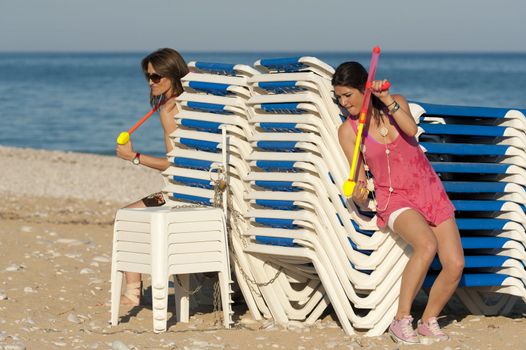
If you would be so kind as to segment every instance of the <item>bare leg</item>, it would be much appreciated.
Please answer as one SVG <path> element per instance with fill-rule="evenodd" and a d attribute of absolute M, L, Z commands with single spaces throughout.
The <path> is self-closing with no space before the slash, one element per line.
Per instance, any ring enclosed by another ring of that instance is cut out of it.
<path fill-rule="evenodd" d="M 132 272 L 125 272 L 125 276 L 126 286 L 127 291 L 121 298 L 121 305 L 139 305 L 140 301 L 141 275 L 140 273 Z M 144 208 L 145 206 L 141 199 L 139 201 L 129 204 L 124 208 Z M 133 289 L 135 290 L 128 290 L 128 288 Z M 138 297 L 138 301 L 134 300 Z"/>
<path fill-rule="evenodd" d="M 454 218 L 451 218 L 437 226 L 432 228 L 438 242 L 438 253 L 442 268 L 431 289 L 427 305 L 422 316 L 422 320 L 425 321 L 432 317 L 437 317 L 453 294 L 460 280 L 464 265 L 464 257 L 459 232 Z"/>
<path fill-rule="evenodd" d="M 437 251 L 438 244 L 431 228 L 421 214 L 417 210 L 409 209 L 400 214 L 394 223 L 394 230 L 413 248 L 413 252 L 403 272 L 398 309 L 397 313 L 395 317 L 398 320 L 406 316 L 410 315 L 411 307 L 415 297 L 422 284 L 431 263 Z"/>

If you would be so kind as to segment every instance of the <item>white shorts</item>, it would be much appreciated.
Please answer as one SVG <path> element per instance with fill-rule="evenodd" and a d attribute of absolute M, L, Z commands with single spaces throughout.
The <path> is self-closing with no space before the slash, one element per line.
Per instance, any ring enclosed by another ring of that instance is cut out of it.
<path fill-rule="evenodd" d="M 391 213 L 389 217 L 387 226 L 394 232 L 396 232 L 394 228 L 394 225 L 395 221 L 401 213 L 412 208 L 407 207 L 403 207 L 403 208 L 398 209 Z"/>

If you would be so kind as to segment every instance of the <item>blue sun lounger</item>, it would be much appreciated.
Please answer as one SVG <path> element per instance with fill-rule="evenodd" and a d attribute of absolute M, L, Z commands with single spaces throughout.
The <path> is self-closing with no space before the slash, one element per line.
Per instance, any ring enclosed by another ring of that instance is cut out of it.
<path fill-rule="evenodd" d="M 506 126 L 510 126 L 526 132 L 526 111 L 519 109 L 492 108 L 488 107 L 472 107 L 464 106 L 442 105 L 415 102 L 415 105 L 412 109 L 415 118 L 425 121 L 434 120 L 438 118 L 442 121 L 451 119 L 462 120 L 484 120 L 488 123 L 495 125 Z"/>

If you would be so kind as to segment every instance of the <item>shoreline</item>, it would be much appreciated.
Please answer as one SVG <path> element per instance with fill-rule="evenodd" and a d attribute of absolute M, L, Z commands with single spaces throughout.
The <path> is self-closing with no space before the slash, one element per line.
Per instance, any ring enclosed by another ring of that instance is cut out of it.
<path fill-rule="evenodd" d="M 230 331 L 217 326 L 222 312 L 215 312 L 205 297 L 196 296 L 192 302 L 190 324 L 175 324 L 173 298 L 168 303 L 168 333 L 153 334 L 151 303 L 131 309 L 130 314 L 122 307 L 120 325 L 109 327 L 110 274 L 113 219 L 117 209 L 127 203 L 159 189 L 162 185 L 162 177 L 157 172 L 137 167 L 115 157 L 67 152 L 16 148 L 0 146 L 0 159 L 2 163 L 0 191 L 4 198 L 0 203 L 0 273 L 2 281 L 0 288 L 0 349 L 110 349 L 120 342 L 129 349 L 243 349 L 247 348 L 306 349 L 398 349 L 386 333 L 380 337 L 346 336 L 330 309 L 311 327 L 292 326 L 287 329 L 276 326 L 270 320 L 254 321 L 241 301 L 235 304 L 234 326 Z M 519 300 L 511 316 L 495 316 L 489 317 L 470 315 L 457 300 L 453 299 L 439 320 L 451 337 L 449 341 L 411 347 L 430 349 L 481 349 L 524 348 L 522 334 L 526 325 L 526 305 Z M 421 311 L 425 299 L 420 295 L 414 308 Z M 145 286 L 149 284 L 149 276 L 144 276 Z"/>

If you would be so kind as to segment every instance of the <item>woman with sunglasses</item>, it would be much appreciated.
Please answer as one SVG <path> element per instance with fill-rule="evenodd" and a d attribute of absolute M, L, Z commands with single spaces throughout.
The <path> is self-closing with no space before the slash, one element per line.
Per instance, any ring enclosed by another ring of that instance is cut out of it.
<path fill-rule="evenodd" d="M 169 48 L 164 48 L 151 53 L 142 60 L 141 66 L 146 79 L 150 87 L 150 103 L 152 107 L 160 105 L 159 112 L 160 121 L 164 132 L 164 140 L 167 154 L 174 148 L 169 135 L 177 128 L 174 117 L 178 110 L 174 99 L 184 91 L 180 79 L 188 73 L 188 67 L 181 55 L 176 50 Z M 117 156 L 138 166 L 140 165 L 161 171 L 166 170 L 170 164 L 166 157 L 161 158 L 139 153 L 135 151 L 131 140 L 123 145 L 117 145 L 116 150 Z M 126 281 L 126 290 L 121 300 L 122 305 L 139 306 L 142 292 L 141 279 L 140 273 L 125 273 Z M 127 206 L 125 208 L 138 208 L 162 206 L 165 202 L 162 192 L 157 192 Z"/>

